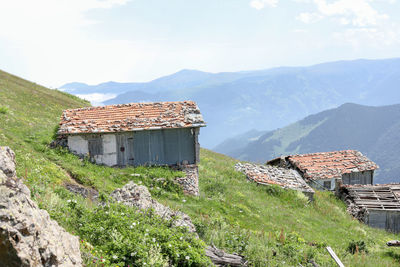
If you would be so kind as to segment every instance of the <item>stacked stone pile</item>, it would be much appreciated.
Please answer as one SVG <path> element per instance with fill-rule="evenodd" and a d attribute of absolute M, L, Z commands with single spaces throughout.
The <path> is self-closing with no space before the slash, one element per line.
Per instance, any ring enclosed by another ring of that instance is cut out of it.
<path fill-rule="evenodd" d="M 194 164 L 190 165 L 182 165 L 175 168 L 177 170 L 182 171 L 186 173 L 186 177 L 176 178 L 176 180 L 182 188 L 185 194 L 197 196 L 199 195 L 198 166 Z"/>

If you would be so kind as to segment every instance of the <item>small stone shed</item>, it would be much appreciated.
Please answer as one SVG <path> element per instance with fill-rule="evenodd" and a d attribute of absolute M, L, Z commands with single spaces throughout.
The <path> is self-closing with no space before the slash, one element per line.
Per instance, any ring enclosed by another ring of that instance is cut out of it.
<path fill-rule="evenodd" d="M 67 140 L 67 145 L 70 151 L 81 156 L 88 156 L 97 163 L 110 166 L 167 165 L 185 165 L 196 164 L 199 160 L 199 147 L 198 137 L 200 127 L 206 126 L 196 102 L 190 101 L 177 102 L 137 103 L 82 108 L 65 110 L 62 115 L 58 134 L 59 138 Z"/>
<path fill-rule="evenodd" d="M 378 167 L 378 165 L 371 161 L 360 152 L 355 150 L 344 150 L 342 151 L 324 152 L 298 155 L 294 155 L 277 158 L 267 162 L 268 165 L 280 166 L 297 170 L 309 184 L 319 189 L 334 190 L 337 181 L 341 181 L 344 184 L 373 184 L 373 178 L 374 172 Z"/>
<path fill-rule="evenodd" d="M 277 185 L 285 189 L 297 190 L 301 192 L 305 195 L 312 201 L 315 191 L 304 181 L 299 173 L 295 170 L 272 166 L 246 163 L 238 163 L 234 166 L 236 170 L 244 173 L 248 179 L 259 184 L 264 185 Z"/>
<path fill-rule="evenodd" d="M 390 232 L 399 233 L 400 231 L 400 184 L 384 184 L 380 185 L 341 185 L 337 188 L 336 193 L 343 201 L 345 201 L 348 207 L 347 209 L 349 213 L 362 222 L 372 227 L 384 229 Z"/>

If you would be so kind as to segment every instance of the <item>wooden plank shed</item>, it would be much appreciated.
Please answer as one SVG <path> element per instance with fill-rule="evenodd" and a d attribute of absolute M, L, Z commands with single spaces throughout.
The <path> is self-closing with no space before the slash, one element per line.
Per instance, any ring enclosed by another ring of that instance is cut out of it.
<path fill-rule="evenodd" d="M 67 139 L 67 145 L 70 151 L 81 156 L 88 156 L 97 163 L 112 166 L 165 165 L 196 164 L 199 160 L 199 151 L 200 147 L 198 142 L 199 128 L 206 125 L 196 103 L 192 101 L 176 102 L 136 103 L 64 110 L 57 135 Z"/>
<path fill-rule="evenodd" d="M 384 229 L 390 232 L 399 233 L 400 231 L 400 205 L 399 194 L 400 184 L 386 184 L 384 185 L 341 185 L 336 192 L 346 203 L 348 207 L 348 211 L 356 218 L 372 227 Z"/>

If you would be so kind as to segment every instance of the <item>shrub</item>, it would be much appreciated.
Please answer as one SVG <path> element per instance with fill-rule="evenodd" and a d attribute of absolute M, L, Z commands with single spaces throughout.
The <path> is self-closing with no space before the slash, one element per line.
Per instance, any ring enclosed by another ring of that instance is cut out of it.
<path fill-rule="evenodd" d="M 8 108 L 4 106 L 0 106 L 0 114 L 7 114 L 9 110 L 8 109 Z"/>
<path fill-rule="evenodd" d="M 52 135 L 52 139 L 55 140 L 56 140 L 58 135 L 57 134 L 60 127 L 60 125 L 58 124 L 53 128 Z"/>
<path fill-rule="evenodd" d="M 171 264 L 175 266 L 208 266 L 211 264 L 204 251 L 205 247 L 205 243 L 199 239 L 193 234 L 188 232 L 185 227 L 170 228 L 168 222 L 155 215 L 150 212 L 143 213 L 131 207 L 127 207 L 117 203 L 111 203 L 91 209 L 86 208 L 73 200 L 68 200 L 65 209 L 65 214 L 69 215 L 69 224 L 76 227 L 77 234 L 83 239 L 82 241 L 91 244 L 95 249 L 96 255 L 93 255 L 92 260 L 102 263 L 108 266 L 141 266 L 145 265 L 150 266 L 168 266 Z"/>
<path fill-rule="evenodd" d="M 352 240 L 349 244 L 346 250 L 352 254 L 363 252 L 368 253 L 368 249 L 367 249 L 365 241 L 361 240 L 357 241 Z"/>

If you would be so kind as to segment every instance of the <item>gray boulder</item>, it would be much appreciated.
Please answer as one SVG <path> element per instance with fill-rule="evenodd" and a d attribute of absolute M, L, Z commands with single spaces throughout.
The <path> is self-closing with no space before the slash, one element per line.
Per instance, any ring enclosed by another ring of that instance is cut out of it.
<path fill-rule="evenodd" d="M 168 207 L 163 205 L 152 198 L 150 193 L 147 188 L 148 187 L 138 185 L 131 181 L 127 184 L 121 188 L 117 189 L 111 193 L 111 197 L 112 197 L 117 201 L 125 205 L 137 207 L 139 209 L 144 210 L 153 209 L 156 214 L 167 220 L 172 220 L 173 225 L 174 227 L 181 226 L 187 227 L 190 232 L 196 232 L 195 226 L 193 224 L 189 216 L 182 212 L 178 211 L 174 211 Z"/>
<path fill-rule="evenodd" d="M 82 266 L 82 261 L 79 246 L 79 239 L 67 232 L 53 220 L 51 220 L 47 211 L 39 209 L 37 205 L 30 197 L 30 190 L 19 180 L 15 177 L 15 168 L 14 153 L 8 148 L 0 148 L 0 267 L 43 266 Z"/>
<path fill-rule="evenodd" d="M 14 177 L 16 176 L 15 167 L 15 155 L 13 151 L 8 147 L 7 146 L 5 147 L 0 147 L 0 172 L 2 171 L 8 177 Z"/>

